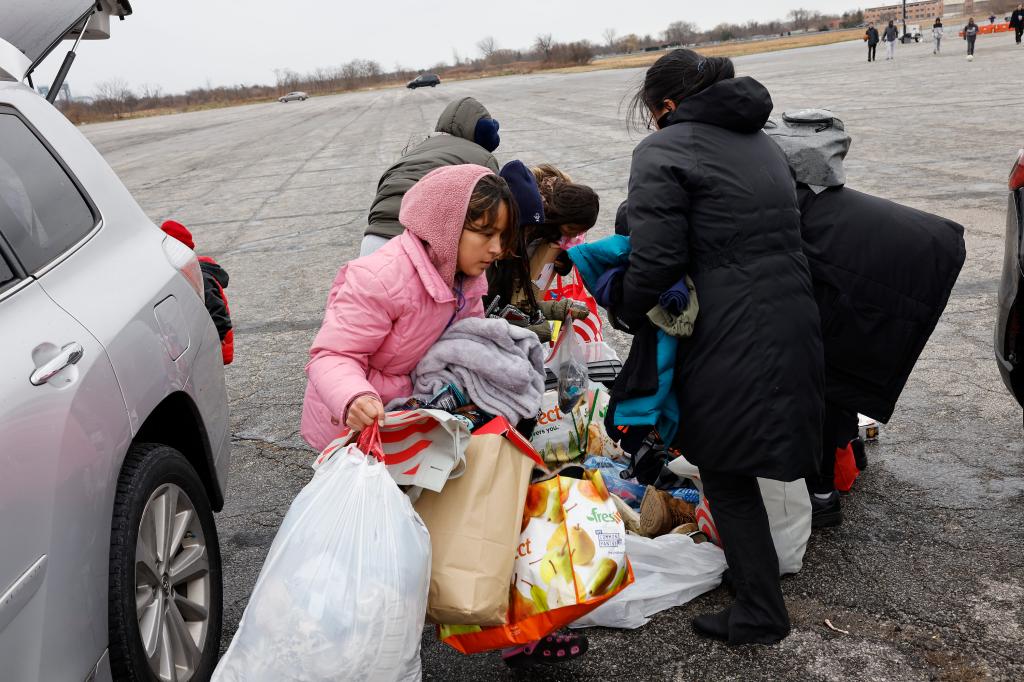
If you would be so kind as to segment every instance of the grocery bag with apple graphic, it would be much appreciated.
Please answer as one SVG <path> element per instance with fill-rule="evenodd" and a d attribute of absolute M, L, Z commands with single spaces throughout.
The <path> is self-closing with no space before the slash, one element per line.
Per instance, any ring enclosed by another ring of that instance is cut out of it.
<path fill-rule="evenodd" d="M 508 621 L 506 625 L 487 627 L 456 625 L 440 625 L 440 636 L 445 643 L 466 654 L 531 642 L 565 626 L 607 601 L 633 582 L 633 574 L 625 553 L 625 528 L 598 470 L 585 471 L 583 479 L 558 476 L 529 485 L 523 515 L 523 524 L 510 591 Z"/>

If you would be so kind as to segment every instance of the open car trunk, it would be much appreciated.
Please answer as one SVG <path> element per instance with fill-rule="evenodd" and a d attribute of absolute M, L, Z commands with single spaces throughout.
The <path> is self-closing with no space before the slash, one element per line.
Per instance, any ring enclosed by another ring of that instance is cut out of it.
<path fill-rule="evenodd" d="M 104 39 L 109 37 L 109 24 L 111 15 L 122 19 L 133 12 L 129 0 L 32 0 L 6 3 L 3 20 L 0 24 L 0 70 L 11 79 L 20 80 L 33 71 L 43 59 L 53 51 L 62 39 L 78 37 L 86 18 L 93 13 L 83 39 Z"/>

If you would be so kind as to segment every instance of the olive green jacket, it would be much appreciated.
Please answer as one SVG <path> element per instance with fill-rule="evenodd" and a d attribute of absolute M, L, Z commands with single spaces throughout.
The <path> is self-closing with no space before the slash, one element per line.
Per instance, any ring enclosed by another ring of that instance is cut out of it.
<path fill-rule="evenodd" d="M 365 235 L 375 235 L 389 239 L 405 231 L 398 218 L 403 196 L 415 183 L 433 169 L 447 165 L 474 164 L 485 166 L 494 172 L 498 172 L 498 162 L 492 154 L 473 141 L 477 122 L 483 118 L 490 118 L 490 114 L 484 106 L 472 97 L 464 97 L 449 104 L 442 113 L 437 123 L 436 133 L 409 150 L 381 176 L 374 201 L 371 205 Z"/>

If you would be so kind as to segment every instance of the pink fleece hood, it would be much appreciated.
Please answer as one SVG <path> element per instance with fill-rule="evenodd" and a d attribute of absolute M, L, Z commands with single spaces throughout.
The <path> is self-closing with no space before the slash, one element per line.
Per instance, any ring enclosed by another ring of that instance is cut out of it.
<path fill-rule="evenodd" d="M 437 168 L 423 177 L 404 195 L 398 219 L 406 230 L 426 243 L 431 261 L 444 281 L 450 286 L 454 286 L 460 240 L 471 195 L 478 181 L 486 175 L 493 175 L 492 171 L 480 165 L 464 164 Z"/>

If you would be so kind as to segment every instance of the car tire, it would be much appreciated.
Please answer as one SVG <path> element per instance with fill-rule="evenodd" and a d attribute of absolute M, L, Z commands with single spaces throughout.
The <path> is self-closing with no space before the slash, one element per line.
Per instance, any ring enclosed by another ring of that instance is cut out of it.
<path fill-rule="evenodd" d="M 137 444 L 129 450 L 118 480 L 112 519 L 108 602 L 109 654 L 113 678 L 146 681 L 186 679 L 208 681 L 218 660 L 222 622 L 221 560 L 213 513 L 205 489 L 193 467 L 178 450 L 161 444 Z M 159 523 L 171 509 L 174 518 L 168 526 Z"/>

